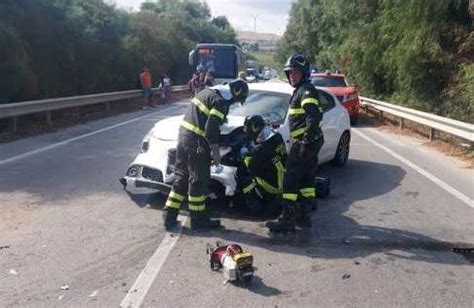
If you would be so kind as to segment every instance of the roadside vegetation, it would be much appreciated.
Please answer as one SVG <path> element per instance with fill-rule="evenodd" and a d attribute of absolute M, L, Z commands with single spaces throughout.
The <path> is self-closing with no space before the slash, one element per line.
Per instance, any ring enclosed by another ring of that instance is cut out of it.
<path fill-rule="evenodd" d="M 262 65 L 268 67 L 275 68 L 279 66 L 279 65 L 275 59 L 274 54 L 275 53 L 267 52 L 248 52 L 247 54 L 247 58 L 250 59 L 256 60 Z"/>
<path fill-rule="evenodd" d="M 277 51 L 277 59 L 281 64 L 289 54 L 296 52 L 305 53 L 320 70 L 340 70 L 348 75 L 352 82 L 359 85 L 363 94 L 402 104 L 414 108 L 474 123 L 474 38 L 473 23 L 474 7 L 469 8 L 469 0 L 419 0 L 415 1 L 381 0 L 363 0 L 357 1 L 335 0 L 298 0 L 292 5 L 288 26 Z"/>
<path fill-rule="evenodd" d="M 0 103 L 6 103 L 27 100 L 126 90 L 136 87 L 138 82 L 138 74 L 146 63 L 151 69 L 155 86 L 159 83 L 158 79 L 161 74 L 169 74 L 176 84 L 185 82 L 191 73 L 187 58 L 188 52 L 199 42 L 237 43 L 235 32 L 225 17 L 212 18 L 208 6 L 204 3 L 192 0 L 156 0 L 143 3 L 139 12 L 129 12 L 117 8 L 101 0 L 21 0 L 1 0 L 0 5 L 2 16 L 0 23 L 0 77 Z"/>

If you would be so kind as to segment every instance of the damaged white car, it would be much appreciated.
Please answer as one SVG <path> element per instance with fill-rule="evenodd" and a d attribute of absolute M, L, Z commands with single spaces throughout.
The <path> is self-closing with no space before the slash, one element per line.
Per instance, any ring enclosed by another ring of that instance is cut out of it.
<path fill-rule="evenodd" d="M 221 128 L 221 166 L 211 168 L 211 177 L 210 198 L 217 198 L 236 195 L 237 191 L 236 173 L 239 165 L 237 162 L 240 149 L 245 143 L 247 137 L 243 130 L 245 116 L 260 115 L 277 131 L 281 133 L 289 150 L 290 142 L 287 112 L 291 95 L 294 89 L 285 83 L 269 82 L 267 83 L 249 84 L 249 96 L 243 105 L 233 104 L 229 111 L 226 122 Z M 141 151 L 127 169 L 126 176 L 120 179 L 126 191 L 131 195 L 160 193 L 168 194 L 173 177 L 175 157 L 179 128 L 182 119 L 182 115 L 167 118 L 156 123 L 143 139 Z M 332 94 L 322 88 L 318 88 L 323 106 L 324 113 L 321 126 L 324 134 L 325 142 L 318 155 L 319 165 L 330 161 L 336 165 L 341 166 L 345 165 L 348 159 L 350 146 L 350 125 L 349 116 L 346 110 Z"/>

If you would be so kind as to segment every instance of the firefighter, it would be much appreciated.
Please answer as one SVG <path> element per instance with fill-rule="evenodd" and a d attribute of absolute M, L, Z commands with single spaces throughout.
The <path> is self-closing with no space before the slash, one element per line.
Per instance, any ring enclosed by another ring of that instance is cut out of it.
<path fill-rule="evenodd" d="M 311 213 L 315 200 L 316 195 L 314 179 L 314 171 L 317 165 L 317 155 L 324 142 L 324 138 L 320 125 L 322 118 L 323 112 L 319 97 L 318 92 L 309 80 L 310 74 L 309 64 L 303 55 L 294 55 L 289 57 L 285 65 L 285 72 L 289 82 L 295 89 L 290 100 L 289 115 L 290 136 L 292 141 L 292 145 L 288 156 L 283 184 L 282 205 L 282 213 L 277 221 L 270 221 L 266 224 L 271 232 L 289 231 L 294 230 L 296 223 L 302 227 L 312 227 Z M 300 212 L 297 219 L 296 214 L 296 204 L 299 202 Z"/>
<path fill-rule="evenodd" d="M 279 205 L 279 195 L 281 195 L 287 153 L 285 144 L 281 134 L 271 129 L 260 115 L 254 115 L 245 119 L 244 126 L 244 130 L 248 135 L 253 145 L 248 148 L 242 148 L 241 153 L 244 158 L 244 163 L 247 168 L 240 173 L 239 182 L 241 183 L 247 207 L 252 215 L 259 215 L 264 212 L 269 215 L 278 213 Z"/>
<path fill-rule="evenodd" d="M 211 69 L 209 69 L 206 74 L 204 81 L 204 83 L 206 87 L 210 87 L 214 86 L 215 78 L 215 72 Z"/>
<path fill-rule="evenodd" d="M 195 95 L 184 116 L 179 132 L 178 143 L 176 155 L 175 176 L 171 191 L 166 202 L 164 212 L 164 224 L 167 229 L 171 228 L 177 224 L 177 216 L 182 203 L 187 199 L 191 220 L 191 228 L 214 228 L 220 226 L 220 221 L 209 219 L 205 206 L 208 187 L 210 179 L 211 158 L 214 165 L 220 164 L 219 142 L 220 136 L 220 126 L 224 121 L 230 105 L 236 102 L 244 103 L 248 94 L 248 86 L 244 81 L 235 80 L 217 90 L 208 87 Z"/>
<path fill-rule="evenodd" d="M 198 93 L 204 89 L 206 85 L 205 84 L 206 71 L 204 66 L 201 64 L 196 67 L 196 71 L 193 75 L 192 79 L 189 81 L 189 85 L 191 89 L 192 94 L 192 98 L 193 97 Z"/>

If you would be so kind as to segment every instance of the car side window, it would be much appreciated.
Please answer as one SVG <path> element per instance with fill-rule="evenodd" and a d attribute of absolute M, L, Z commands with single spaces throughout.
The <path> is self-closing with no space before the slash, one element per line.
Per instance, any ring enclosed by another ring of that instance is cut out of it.
<path fill-rule="evenodd" d="M 330 110 L 335 107 L 335 103 L 333 97 L 327 93 L 323 91 L 318 91 L 319 96 L 321 104 L 322 104 L 323 111 L 324 113 Z"/>

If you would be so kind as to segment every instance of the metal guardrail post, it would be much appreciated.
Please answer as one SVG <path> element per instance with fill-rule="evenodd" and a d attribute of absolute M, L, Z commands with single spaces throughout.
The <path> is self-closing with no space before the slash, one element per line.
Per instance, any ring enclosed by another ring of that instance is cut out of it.
<path fill-rule="evenodd" d="M 111 114 L 111 106 L 110 102 L 106 102 L 105 104 L 106 112 L 108 115 Z"/>
<path fill-rule="evenodd" d="M 74 117 L 77 119 L 81 118 L 80 117 L 80 109 L 79 107 L 75 107 L 74 110 Z"/>
<path fill-rule="evenodd" d="M 405 126 L 404 119 L 400 117 L 399 122 L 399 129 L 402 130 Z"/>
<path fill-rule="evenodd" d="M 46 111 L 46 120 L 47 124 L 51 127 L 53 127 L 52 116 L 52 112 L 50 111 Z"/>
<path fill-rule="evenodd" d="M 9 120 L 9 131 L 12 133 L 16 133 L 18 128 L 18 118 L 16 117 L 14 117 Z"/>
<path fill-rule="evenodd" d="M 434 128 L 430 127 L 429 136 L 430 141 L 434 141 L 436 136 L 436 130 Z"/>

